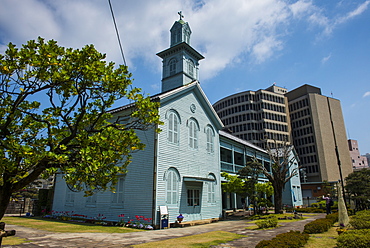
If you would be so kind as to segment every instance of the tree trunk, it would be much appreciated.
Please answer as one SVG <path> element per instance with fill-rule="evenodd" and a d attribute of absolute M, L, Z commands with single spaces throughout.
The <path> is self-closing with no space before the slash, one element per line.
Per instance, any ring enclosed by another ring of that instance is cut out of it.
<path fill-rule="evenodd" d="M 9 204 L 12 192 L 6 187 L 6 183 L 3 183 L 5 184 L 1 187 L 0 188 L 0 220 L 2 219 L 6 211 L 8 204 Z"/>
<path fill-rule="evenodd" d="M 274 189 L 274 202 L 275 214 L 279 214 L 282 213 L 282 188 L 278 186 L 275 186 Z"/>

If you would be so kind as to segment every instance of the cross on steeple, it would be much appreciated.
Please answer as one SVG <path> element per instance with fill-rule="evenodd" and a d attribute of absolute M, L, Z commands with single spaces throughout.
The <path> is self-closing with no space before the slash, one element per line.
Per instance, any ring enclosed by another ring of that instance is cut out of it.
<path fill-rule="evenodd" d="M 180 17 L 180 20 L 183 20 L 181 19 L 185 17 L 182 15 L 182 11 L 179 11 L 178 13 Z"/>

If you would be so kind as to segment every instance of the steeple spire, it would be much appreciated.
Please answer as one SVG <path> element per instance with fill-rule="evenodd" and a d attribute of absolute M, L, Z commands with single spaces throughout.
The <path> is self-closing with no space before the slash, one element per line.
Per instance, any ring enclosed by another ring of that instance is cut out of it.
<path fill-rule="evenodd" d="M 189 24 L 183 20 L 184 17 L 181 10 L 178 13 L 180 19 L 179 20 L 175 22 L 170 31 L 171 33 L 171 46 L 173 46 L 179 43 L 184 42 L 190 44 L 190 38 L 191 32 Z"/>
<path fill-rule="evenodd" d="M 184 16 L 182 14 L 182 10 L 178 12 L 180 19 L 174 23 L 170 31 L 171 35 L 170 48 L 156 54 L 163 59 L 162 89 L 162 92 L 170 90 L 187 84 L 195 80 L 198 80 L 199 60 L 205 58 L 200 54 L 193 48 L 190 45 L 190 40 L 191 30 L 189 24 L 183 20 Z"/>

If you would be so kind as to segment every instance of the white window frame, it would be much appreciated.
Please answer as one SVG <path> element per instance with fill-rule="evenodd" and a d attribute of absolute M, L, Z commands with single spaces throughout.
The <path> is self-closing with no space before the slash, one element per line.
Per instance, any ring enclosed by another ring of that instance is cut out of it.
<path fill-rule="evenodd" d="M 116 207 L 123 207 L 124 201 L 124 181 L 125 181 L 124 177 L 119 177 L 116 185 L 115 186 L 115 192 L 111 192 L 111 206 Z"/>
<path fill-rule="evenodd" d="M 170 206 L 177 206 L 179 201 L 179 179 L 178 174 L 175 170 L 171 169 L 167 171 L 166 180 L 166 203 Z"/>
<path fill-rule="evenodd" d="M 197 123 L 194 119 L 190 119 L 188 123 L 188 128 L 189 130 L 188 134 L 189 138 L 189 147 L 192 149 L 198 149 L 198 140 L 199 128 Z"/>
<path fill-rule="evenodd" d="M 175 112 L 176 111 L 171 111 L 168 116 L 168 141 L 171 143 L 178 144 L 179 142 L 179 128 L 180 120 L 178 116 Z"/>
<path fill-rule="evenodd" d="M 191 77 L 194 77 L 195 64 L 194 63 L 190 58 L 188 61 L 188 72 Z"/>
<path fill-rule="evenodd" d="M 210 181 L 206 184 L 208 184 L 208 203 L 211 204 L 215 204 L 216 202 L 216 180 L 214 176 L 213 175 L 209 175 L 208 178 L 213 180 L 215 181 Z"/>
<path fill-rule="evenodd" d="M 208 153 L 214 153 L 214 133 L 213 129 L 209 126 L 207 126 L 206 130 L 206 134 L 207 140 L 206 149 Z"/>

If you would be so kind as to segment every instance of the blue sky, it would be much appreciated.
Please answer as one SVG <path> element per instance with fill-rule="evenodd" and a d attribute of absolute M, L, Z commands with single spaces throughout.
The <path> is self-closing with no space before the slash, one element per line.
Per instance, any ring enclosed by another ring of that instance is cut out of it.
<path fill-rule="evenodd" d="M 154 94 L 160 92 L 161 76 L 161 59 L 154 54 L 169 47 L 169 30 L 178 17 L 177 12 L 181 10 L 192 30 L 191 45 L 206 57 L 200 63 L 200 82 L 211 103 L 231 94 L 247 90 L 256 90 L 268 87 L 274 83 L 291 90 L 305 84 L 310 84 L 321 88 L 323 95 L 332 96 L 341 101 L 348 137 L 358 140 L 361 154 L 370 153 L 370 0 L 346 0 L 338 1 L 304 0 L 295 1 L 291 0 L 159 0 L 155 1 L 143 0 L 111 0 L 120 34 L 127 63 L 134 79 L 134 85 L 142 88 L 145 93 Z M 119 64 L 123 63 L 114 29 L 108 2 L 103 0 L 0 0 L 0 53 L 4 51 L 7 44 L 12 42 L 19 46 L 28 40 L 35 39 L 39 36 L 49 39 L 56 39 L 61 46 L 79 48 L 87 44 L 94 44 L 99 51 L 107 54 L 107 59 Z"/>

